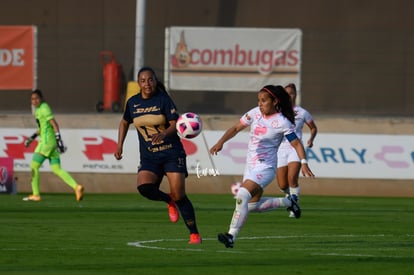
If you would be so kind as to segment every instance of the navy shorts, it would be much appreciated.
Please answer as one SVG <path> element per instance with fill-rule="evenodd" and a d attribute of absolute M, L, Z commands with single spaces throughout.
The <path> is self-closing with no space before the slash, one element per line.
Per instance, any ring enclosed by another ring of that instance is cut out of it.
<path fill-rule="evenodd" d="M 173 172 L 184 173 L 187 178 L 188 174 L 186 163 L 186 154 L 181 154 L 179 155 L 175 155 L 163 157 L 158 157 L 154 156 L 153 158 L 147 159 L 149 158 L 142 159 L 139 167 L 138 172 L 143 170 L 150 171 L 154 173 L 161 179 L 168 172 Z"/>

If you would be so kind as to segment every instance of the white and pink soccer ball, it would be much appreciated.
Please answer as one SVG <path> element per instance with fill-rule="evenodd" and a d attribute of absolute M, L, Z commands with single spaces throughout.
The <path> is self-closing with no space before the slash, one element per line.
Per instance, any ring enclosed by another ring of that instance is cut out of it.
<path fill-rule="evenodd" d="M 241 186 L 241 183 L 239 182 L 235 182 L 233 183 L 232 183 L 231 187 L 231 191 L 234 196 L 235 198 L 237 194 L 237 193 Z"/>
<path fill-rule="evenodd" d="M 196 114 L 192 112 L 188 112 L 179 116 L 176 125 L 177 132 L 180 137 L 186 139 L 190 139 L 194 138 L 200 134 L 202 130 L 202 121 L 199 115 Z"/>

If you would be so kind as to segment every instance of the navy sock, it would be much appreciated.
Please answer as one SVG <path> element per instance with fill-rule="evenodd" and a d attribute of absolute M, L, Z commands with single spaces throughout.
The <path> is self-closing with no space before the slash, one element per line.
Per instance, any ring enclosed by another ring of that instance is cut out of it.
<path fill-rule="evenodd" d="M 195 212 L 193 206 L 191 202 L 186 195 L 185 197 L 175 202 L 178 208 L 185 223 L 191 234 L 192 233 L 198 233 L 198 231 L 195 218 Z"/>

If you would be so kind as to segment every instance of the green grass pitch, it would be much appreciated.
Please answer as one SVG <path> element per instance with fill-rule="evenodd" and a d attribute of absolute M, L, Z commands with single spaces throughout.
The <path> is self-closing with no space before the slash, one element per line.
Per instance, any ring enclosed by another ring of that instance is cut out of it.
<path fill-rule="evenodd" d="M 263 213 L 250 213 L 233 249 L 227 249 L 217 241 L 217 233 L 227 231 L 234 207 L 234 201 L 231 195 L 189 194 L 196 211 L 198 226 L 203 238 L 203 245 L 188 245 L 189 234 L 182 220 L 175 224 L 169 223 L 166 204 L 149 201 L 136 194 L 86 194 L 83 202 L 76 202 L 73 194 L 43 194 L 40 203 L 22 201 L 23 194 L 0 196 L 0 274 L 348 274 L 413 274 L 414 266 L 414 200 L 410 198 L 378 198 L 301 196 L 302 215 L 301 219 L 288 218 L 288 212 L 284 209 Z"/>

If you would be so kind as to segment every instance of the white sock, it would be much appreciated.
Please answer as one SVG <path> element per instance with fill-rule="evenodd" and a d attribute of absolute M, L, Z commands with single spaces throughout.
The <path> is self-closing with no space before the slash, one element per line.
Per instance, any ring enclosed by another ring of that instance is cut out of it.
<path fill-rule="evenodd" d="M 291 195 L 296 195 L 299 200 L 300 192 L 300 188 L 299 186 L 297 187 L 291 187 L 290 186 L 289 191 Z"/>
<path fill-rule="evenodd" d="M 235 240 L 238 234 L 245 222 L 247 218 L 248 212 L 248 203 L 251 198 L 251 194 L 250 193 L 246 188 L 242 187 L 238 190 L 238 192 L 236 196 L 236 206 L 233 215 L 228 233 L 232 235 L 233 236 L 233 240 Z"/>
<path fill-rule="evenodd" d="M 274 210 L 281 207 L 286 207 L 285 202 L 286 204 L 285 198 L 269 197 L 263 197 L 257 202 L 250 203 L 248 204 L 248 208 L 250 212 L 263 212 L 267 211 Z"/>

